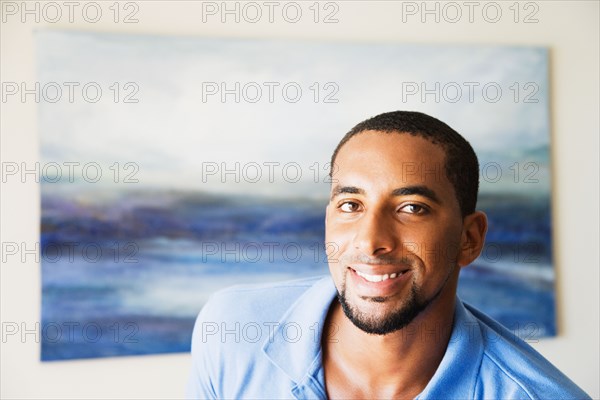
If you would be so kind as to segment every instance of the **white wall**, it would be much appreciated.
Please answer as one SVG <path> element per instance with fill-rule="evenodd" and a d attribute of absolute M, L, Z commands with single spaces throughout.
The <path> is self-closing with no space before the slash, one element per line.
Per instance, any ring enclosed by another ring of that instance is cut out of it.
<path fill-rule="evenodd" d="M 298 24 L 287 23 L 276 9 L 274 22 L 269 24 L 266 13 L 260 23 L 234 22 L 221 23 L 217 16 L 202 22 L 202 3 L 189 1 L 137 1 L 139 24 L 114 23 L 109 8 L 113 2 L 100 2 L 104 17 L 95 24 L 86 22 L 81 15 L 82 2 L 75 10 L 73 24 L 68 21 L 68 8 L 58 1 L 64 14 L 60 22 L 34 21 L 34 15 L 27 15 L 24 24 L 19 16 L 3 12 L 23 3 L 2 1 L 3 19 L 1 30 L 1 81 L 35 82 L 33 32 L 40 28 L 53 28 L 118 32 L 239 37 L 273 37 L 385 42 L 515 44 L 548 46 L 551 50 L 551 87 L 554 233 L 558 288 L 559 336 L 543 340 L 534 346 L 595 398 L 599 397 L 599 242 L 599 84 L 599 3 L 595 1 L 540 1 L 520 4 L 519 24 L 514 22 L 513 2 L 498 2 L 503 13 L 499 23 L 490 23 L 483 18 L 482 9 L 488 2 L 480 2 L 469 23 L 468 8 L 459 0 L 463 14 L 460 21 L 451 24 L 442 18 L 437 24 L 431 14 L 423 24 L 418 15 L 402 17 L 403 7 L 421 6 L 421 2 L 365 1 L 338 2 L 337 24 L 313 23 L 308 8 L 312 2 L 302 4 L 305 15 Z M 28 334 L 23 342 L 17 336 L 3 337 L 1 352 L 1 398 L 181 398 L 188 371 L 189 356 L 184 354 L 45 363 L 39 362 L 39 345 L 34 334 Z M 1 265 L 1 322 L 16 322 L 32 328 L 40 316 L 40 266 L 29 256 L 25 263 L 8 262 Z M 34 182 L 18 183 L 11 181 L 1 189 L 1 242 L 34 243 L 39 240 L 39 187 Z M 1 160 L 35 161 L 39 153 L 35 102 L 1 102 Z M 523 23 L 522 19 L 537 6 L 537 23 Z M 46 19 L 54 18 L 54 11 L 47 9 Z M 454 18 L 453 10 L 446 8 L 448 18 Z M 488 8 L 487 18 L 493 18 L 492 8 Z M 35 2 L 29 1 L 28 8 L 35 8 Z M 428 8 L 435 8 L 435 2 L 428 2 Z"/>

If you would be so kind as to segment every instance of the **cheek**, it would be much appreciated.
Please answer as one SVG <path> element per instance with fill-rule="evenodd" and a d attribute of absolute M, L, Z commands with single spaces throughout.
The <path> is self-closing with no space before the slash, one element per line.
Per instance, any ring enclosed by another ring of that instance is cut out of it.
<path fill-rule="evenodd" d="M 351 242 L 352 240 L 350 230 L 341 228 L 333 224 L 327 224 L 325 232 L 325 249 L 329 262 L 330 266 L 340 263 L 340 259 L 347 250 L 347 249 L 351 248 Z"/>
<path fill-rule="evenodd" d="M 329 206 L 326 211 L 325 226 L 325 238 L 326 246 L 339 248 L 344 245 L 348 240 L 348 234 L 351 229 L 349 229 L 338 222 L 331 216 Z"/>
<path fill-rule="evenodd" d="M 330 272 L 334 278 L 338 283 L 342 281 L 345 271 L 343 259 L 349 252 L 352 248 L 352 230 L 342 224 L 337 223 L 326 217 L 325 232 L 325 250 L 328 260 L 328 264 Z"/>
<path fill-rule="evenodd" d="M 428 235 L 421 239 L 420 257 L 421 257 L 426 266 L 434 266 L 437 268 L 441 265 L 446 266 L 451 263 L 456 262 L 459 251 L 459 243 L 460 233 L 452 229 L 442 231 L 433 231 Z"/>

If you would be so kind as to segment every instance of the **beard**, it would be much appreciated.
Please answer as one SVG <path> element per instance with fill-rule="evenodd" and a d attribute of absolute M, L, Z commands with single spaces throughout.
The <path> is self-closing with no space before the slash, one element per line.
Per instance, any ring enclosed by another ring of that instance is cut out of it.
<path fill-rule="evenodd" d="M 449 273 L 441 286 L 431 298 L 425 298 L 417 284 L 413 281 L 408 297 L 399 308 L 381 318 L 371 315 L 360 310 L 348 301 L 346 294 L 346 285 L 345 278 L 340 292 L 338 291 L 338 299 L 346 316 L 356 327 L 369 334 L 384 335 L 397 331 L 405 327 L 409 324 L 438 297 L 447 283 L 454 268 L 451 268 Z M 385 303 L 388 299 L 384 297 L 371 297 L 364 300 L 379 303 Z"/>

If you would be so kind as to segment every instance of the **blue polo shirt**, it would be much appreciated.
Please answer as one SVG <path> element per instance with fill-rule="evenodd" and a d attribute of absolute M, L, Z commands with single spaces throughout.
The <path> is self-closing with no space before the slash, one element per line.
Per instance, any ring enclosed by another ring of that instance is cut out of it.
<path fill-rule="evenodd" d="M 199 399 L 326 399 L 323 367 L 321 357 L 321 335 L 328 310 L 337 293 L 331 277 L 327 276 L 271 284 L 236 286 L 215 293 L 199 314 L 194 330 L 192 342 L 192 368 L 186 392 L 188 398 Z M 463 303 L 457 297 L 453 329 L 446 352 L 436 372 L 418 399 L 588 399 L 591 398 L 531 347 L 508 330 L 476 309 Z M 424 340 L 435 340 L 436 332 L 424 332 L 412 331 Z M 334 335 L 326 340 L 337 340 Z"/>

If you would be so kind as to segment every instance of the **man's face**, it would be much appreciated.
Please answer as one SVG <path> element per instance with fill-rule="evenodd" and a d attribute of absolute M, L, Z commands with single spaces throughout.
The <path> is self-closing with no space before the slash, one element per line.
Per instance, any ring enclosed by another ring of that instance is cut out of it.
<path fill-rule="evenodd" d="M 344 312 L 355 325 L 368 333 L 385 334 L 403 328 L 421 311 L 443 291 L 454 290 L 459 268 L 457 264 L 462 228 L 462 218 L 454 190 L 445 173 L 445 155 L 443 149 L 420 137 L 404 134 L 367 131 L 353 137 L 340 150 L 336 159 L 330 200 L 326 214 L 326 239 L 329 249 L 336 248 L 329 256 L 329 266 Z"/>

